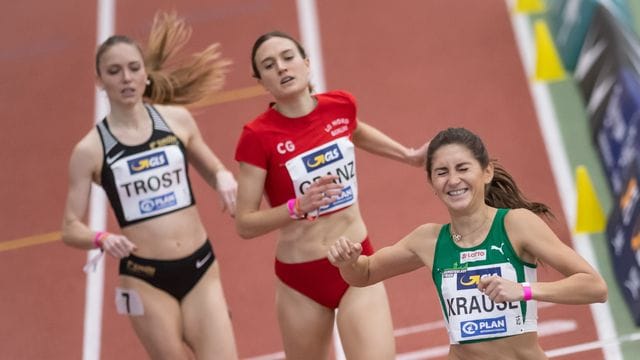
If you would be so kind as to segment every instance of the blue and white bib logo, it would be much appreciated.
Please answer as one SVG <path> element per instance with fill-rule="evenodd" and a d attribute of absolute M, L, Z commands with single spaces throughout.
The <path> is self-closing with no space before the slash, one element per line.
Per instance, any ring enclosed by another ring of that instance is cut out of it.
<path fill-rule="evenodd" d="M 142 214 L 146 214 L 167 208 L 173 206 L 177 204 L 177 200 L 175 195 L 172 191 L 171 193 L 166 194 L 146 199 L 141 200 L 139 203 L 139 209 Z"/>
<path fill-rule="evenodd" d="M 346 186 L 348 187 L 343 188 L 341 193 L 335 201 L 326 206 L 321 208 L 320 210 L 322 211 L 326 211 L 330 209 L 349 202 L 353 201 L 354 197 L 354 193 L 352 187 L 350 186 Z"/>
<path fill-rule="evenodd" d="M 168 165 L 167 157 L 164 151 L 162 151 L 153 153 L 127 161 L 128 166 L 130 171 L 130 174 L 134 174 L 153 169 Z"/>
<path fill-rule="evenodd" d="M 343 156 L 337 144 L 332 144 L 332 145 L 305 156 L 302 159 L 303 162 L 306 168 L 307 172 L 313 171 L 337 161 L 341 160 Z"/>
<path fill-rule="evenodd" d="M 460 323 L 460 330 L 462 338 L 474 337 L 477 336 L 495 334 L 506 333 L 507 329 L 506 320 L 505 315 L 500 317 L 483 319 L 478 320 L 464 321 Z"/>
<path fill-rule="evenodd" d="M 460 290 L 468 289 L 477 288 L 481 278 L 488 276 L 494 276 L 492 275 L 502 276 L 500 267 L 490 267 L 492 268 L 476 269 L 472 269 L 457 274 L 457 289 Z"/>

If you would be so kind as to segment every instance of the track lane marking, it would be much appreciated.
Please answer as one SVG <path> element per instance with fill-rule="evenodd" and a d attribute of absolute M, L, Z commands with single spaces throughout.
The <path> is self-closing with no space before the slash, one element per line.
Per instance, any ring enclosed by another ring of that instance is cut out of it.
<path fill-rule="evenodd" d="M 61 235 L 63 234 L 59 231 L 42 234 L 1 242 L 0 243 L 0 252 L 5 251 L 43 244 L 48 243 L 55 241 L 61 240 Z"/>

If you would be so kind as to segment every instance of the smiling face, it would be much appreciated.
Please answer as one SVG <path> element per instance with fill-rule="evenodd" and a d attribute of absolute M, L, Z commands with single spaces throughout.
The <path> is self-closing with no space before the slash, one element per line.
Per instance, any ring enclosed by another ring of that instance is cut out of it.
<path fill-rule="evenodd" d="M 281 99 L 300 94 L 308 90 L 310 78 L 310 72 L 309 61 L 300 52 L 297 46 L 292 40 L 282 37 L 271 37 L 260 45 L 257 49 L 253 60 L 258 72 L 259 83 L 277 99 Z"/>
<path fill-rule="evenodd" d="M 452 143 L 440 147 L 433 153 L 431 170 L 429 177 L 436 194 L 450 210 L 457 211 L 475 207 L 484 203 L 485 195 L 485 186 L 490 183 L 493 176 L 493 166 L 489 163 L 484 169 L 474 156 L 471 150 L 462 144 Z"/>
<path fill-rule="evenodd" d="M 147 76 L 142 55 L 136 45 L 121 42 L 111 46 L 100 55 L 98 63 L 98 83 L 106 92 L 111 103 L 120 104 L 134 104 L 141 101 L 146 86 Z"/>

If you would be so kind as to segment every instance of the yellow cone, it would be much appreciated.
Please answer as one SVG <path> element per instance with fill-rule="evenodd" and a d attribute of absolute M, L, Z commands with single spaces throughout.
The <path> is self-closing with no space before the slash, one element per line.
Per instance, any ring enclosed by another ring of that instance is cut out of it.
<path fill-rule="evenodd" d="M 598 200 L 593 186 L 585 166 L 578 166 L 576 170 L 577 198 L 576 224 L 575 231 L 578 233 L 596 233 L 604 231 L 606 225 L 605 214 Z"/>
<path fill-rule="evenodd" d="M 536 64 L 534 79 L 538 81 L 558 81 L 566 78 L 566 73 L 555 46 L 548 27 L 545 21 L 541 19 L 537 19 L 534 24 L 536 49 Z"/>
<path fill-rule="evenodd" d="M 521 13 L 538 13 L 546 11 L 546 7 L 543 0 L 517 0 L 514 8 L 516 12 Z"/>

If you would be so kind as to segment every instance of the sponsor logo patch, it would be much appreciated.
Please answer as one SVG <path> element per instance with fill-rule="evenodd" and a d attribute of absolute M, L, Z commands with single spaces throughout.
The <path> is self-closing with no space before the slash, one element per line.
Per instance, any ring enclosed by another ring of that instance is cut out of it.
<path fill-rule="evenodd" d="M 353 190 L 351 186 L 346 186 L 348 187 L 343 188 L 341 193 L 335 201 L 325 207 L 321 208 L 321 211 L 325 211 L 334 207 L 353 201 L 354 195 Z"/>
<path fill-rule="evenodd" d="M 494 275 L 501 276 L 501 271 L 500 267 L 490 267 L 492 268 L 478 269 L 472 269 L 462 273 L 457 273 L 457 289 L 462 290 L 476 288 L 481 278 Z"/>
<path fill-rule="evenodd" d="M 145 214 L 160 210 L 169 207 L 173 206 L 177 204 L 177 200 L 174 192 L 146 199 L 140 200 L 139 204 L 140 213 Z"/>
<path fill-rule="evenodd" d="M 480 250 L 469 251 L 465 251 L 460 253 L 460 263 L 462 264 L 467 262 L 480 261 L 486 260 L 487 251 L 484 249 L 478 249 Z"/>
<path fill-rule="evenodd" d="M 308 173 L 328 165 L 334 162 L 341 160 L 343 156 L 337 144 L 333 144 L 329 146 L 312 153 L 303 157 L 302 160 Z"/>
<path fill-rule="evenodd" d="M 134 174 L 153 169 L 168 165 L 168 161 L 166 155 L 164 151 L 161 151 L 153 153 L 127 161 L 128 166 L 131 174 Z"/>
<path fill-rule="evenodd" d="M 460 329 L 462 338 L 472 337 L 476 336 L 493 334 L 506 333 L 507 329 L 506 320 L 505 316 L 476 320 L 464 321 L 460 323 Z"/>

